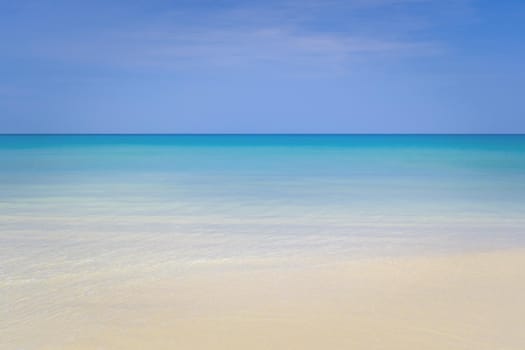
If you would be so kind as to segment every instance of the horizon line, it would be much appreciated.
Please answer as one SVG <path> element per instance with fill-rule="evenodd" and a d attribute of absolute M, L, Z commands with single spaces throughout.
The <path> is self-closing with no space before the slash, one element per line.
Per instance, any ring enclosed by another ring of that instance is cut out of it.
<path fill-rule="evenodd" d="M 0 133 L 0 136 L 525 136 L 525 133 L 514 133 L 508 132 L 510 133 Z"/>

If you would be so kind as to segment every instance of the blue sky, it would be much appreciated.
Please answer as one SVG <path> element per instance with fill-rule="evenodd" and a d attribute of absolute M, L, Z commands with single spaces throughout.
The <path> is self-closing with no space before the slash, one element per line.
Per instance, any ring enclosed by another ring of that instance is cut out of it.
<path fill-rule="evenodd" d="M 451 0 L 170 0 L 0 0 L 0 132 L 5 133 L 492 133 L 525 132 L 525 1 Z"/>

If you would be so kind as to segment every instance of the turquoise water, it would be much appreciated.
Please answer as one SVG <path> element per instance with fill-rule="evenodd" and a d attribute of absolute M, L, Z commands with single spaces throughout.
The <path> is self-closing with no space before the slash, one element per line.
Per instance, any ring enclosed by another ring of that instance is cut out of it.
<path fill-rule="evenodd" d="M 148 310 L 148 305 L 128 305 L 112 299 L 112 289 L 125 300 L 135 290 L 166 281 L 176 282 L 203 272 L 220 273 L 227 269 L 292 268 L 365 258 L 456 253 L 525 247 L 525 136 L 286 136 L 0 136 L 0 334 L 0 348 L 18 348 L 21 343 L 32 349 L 62 341 L 55 335 L 63 333 L 65 342 L 83 334 L 83 328 L 99 325 L 98 306 L 115 317 L 102 321 L 118 323 L 124 307 Z"/>
<path fill-rule="evenodd" d="M 442 253 L 506 248 L 525 245 L 525 136 L 261 136 L 109 136 L 0 136 L 0 280 L 16 283 L 22 281 L 42 281 L 61 274 L 126 273 L 137 277 L 178 273 L 200 264 L 246 265 L 265 263 L 291 263 L 306 256 L 352 259 L 367 256 Z"/>

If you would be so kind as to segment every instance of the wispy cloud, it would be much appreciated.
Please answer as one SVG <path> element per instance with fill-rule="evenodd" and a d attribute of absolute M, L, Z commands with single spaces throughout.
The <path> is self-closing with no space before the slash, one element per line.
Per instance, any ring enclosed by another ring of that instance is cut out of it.
<path fill-rule="evenodd" d="M 290 0 L 278 2 L 239 2 L 232 6 L 203 10 L 191 7 L 174 8 L 159 14 L 151 14 L 134 22 L 117 23 L 111 26 L 59 37 L 53 37 L 39 41 L 34 49 L 37 53 L 50 58 L 76 62 L 131 67 L 157 67 L 174 69 L 191 66 L 204 66 L 219 67 L 261 64 L 315 65 L 319 67 L 343 67 L 352 60 L 373 55 L 389 56 L 434 54 L 441 51 L 441 44 L 435 40 L 414 38 L 384 15 L 389 6 L 395 6 L 429 2 L 430 0 L 357 0 L 350 1 L 332 0 L 307 0 L 301 1 Z M 367 14 L 366 21 L 360 18 L 362 9 L 377 12 L 376 23 L 390 22 L 388 28 L 369 30 L 370 16 L 374 17 L 374 12 Z"/>
<path fill-rule="evenodd" d="M 313 33 L 303 32 L 288 28 L 269 27 L 243 31 L 222 29 L 188 32 L 163 32 L 121 33 L 99 40 L 87 40 L 71 44 L 51 46 L 53 54 L 63 59 L 118 65 L 139 66 L 149 66 L 171 68 L 192 65 L 210 65 L 214 66 L 245 65 L 265 63 L 296 64 L 333 64 L 340 65 L 347 61 L 362 55 L 384 54 L 395 55 L 418 55 L 438 52 L 438 46 L 430 42 L 398 41 L 331 33 Z"/>

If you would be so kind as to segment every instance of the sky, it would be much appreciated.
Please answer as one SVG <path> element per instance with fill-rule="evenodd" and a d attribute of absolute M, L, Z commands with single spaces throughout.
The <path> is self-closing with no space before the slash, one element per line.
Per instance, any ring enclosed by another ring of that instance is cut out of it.
<path fill-rule="evenodd" d="M 525 0 L 136 0 L 0 0 L 0 133 L 525 133 Z"/>

